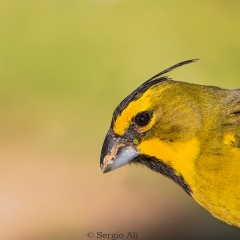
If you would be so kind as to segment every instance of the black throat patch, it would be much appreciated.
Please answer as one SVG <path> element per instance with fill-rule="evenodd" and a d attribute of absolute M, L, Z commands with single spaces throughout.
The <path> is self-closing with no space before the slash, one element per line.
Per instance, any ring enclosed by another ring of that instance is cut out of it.
<path fill-rule="evenodd" d="M 171 179 L 183 188 L 185 192 L 191 196 L 192 192 L 191 188 L 190 187 L 185 181 L 182 175 L 177 175 L 175 171 L 168 165 L 160 161 L 155 158 L 145 155 L 140 155 L 133 160 L 132 163 L 142 164 L 146 166 L 152 170 L 156 172 L 160 173 L 165 176 Z"/>

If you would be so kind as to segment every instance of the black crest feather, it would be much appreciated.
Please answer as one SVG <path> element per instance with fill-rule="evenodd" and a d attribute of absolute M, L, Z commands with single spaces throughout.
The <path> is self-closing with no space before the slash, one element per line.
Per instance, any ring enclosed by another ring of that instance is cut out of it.
<path fill-rule="evenodd" d="M 152 77 L 146 81 L 130 94 L 120 103 L 114 112 L 113 116 L 112 123 L 116 120 L 117 116 L 127 107 L 129 103 L 141 97 L 144 92 L 152 86 L 160 82 L 162 82 L 168 80 L 168 77 L 166 76 L 161 76 L 173 70 L 174 69 L 187 64 L 192 63 L 198 60 L 199 59 L 190 59 L 176 64 L 160 72 Z"/>

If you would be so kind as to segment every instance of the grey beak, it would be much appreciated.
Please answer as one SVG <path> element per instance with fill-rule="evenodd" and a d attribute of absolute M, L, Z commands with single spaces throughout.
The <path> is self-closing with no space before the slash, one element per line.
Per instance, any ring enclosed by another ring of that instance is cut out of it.
<path fill-rule="evenodd" d="M 103 145 L 100 160 L 100 166 L 103 173 L 106 173 L 129 163 L 136 157 L 139 155 L 138 151 L 137 151 L 133 142 L 128 141 L 124 140 L 120 137 L 115 136 L 110 130 L 106 136 Z"/>

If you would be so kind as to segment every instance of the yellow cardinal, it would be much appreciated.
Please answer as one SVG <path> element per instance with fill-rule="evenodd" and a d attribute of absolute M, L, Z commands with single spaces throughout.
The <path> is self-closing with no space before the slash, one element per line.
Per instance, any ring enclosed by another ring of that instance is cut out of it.
<path fill-rule="evenodd" d="M 240 89 L 229 90 L 211 86 L 204 86 L 170 80 L 165 74 L 175 68 L 196 61 L 189 60 L 177 64 L 161 72 L 145 82 L 121 102 L 114 112 L 110 128 L 103 144 L 100 163 L 104 173 L 129 163 L 139 163 L 145 165 L 149 168 L 170 178 L 178 184 L 201 205 L 216 217 L 232 225 L 240 227 Z"/>

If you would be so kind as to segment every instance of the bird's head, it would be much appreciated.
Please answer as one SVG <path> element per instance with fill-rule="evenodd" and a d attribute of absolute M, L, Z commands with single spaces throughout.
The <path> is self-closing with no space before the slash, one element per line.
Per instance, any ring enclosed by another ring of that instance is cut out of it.
<path fill-rule="evenodd" d="M 154 76 L 139 87 L 121 102 L 114 112 L 111 125 L 103 144 L 100 161 L 101 169 L 105 173 L 124 165 L 128 163 L 141 163 L 156 171 L 168 176 L 178 183 L 189 193 L 191 191 L 185 180 L 190 181 L 190 177 L 193 166 L 193 162 L 199 151 L 199 142 L 196 135 L 200 128 L 201 122 L 201 112 L 197 104 L 193 101 L 192 96 L 194 93 L 194 88 L 189 88 L 187 83 L 173 81 L 162 75 L 177 67 L 195 61 L 189 60 L 175 65 Z"/>

